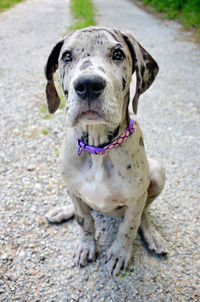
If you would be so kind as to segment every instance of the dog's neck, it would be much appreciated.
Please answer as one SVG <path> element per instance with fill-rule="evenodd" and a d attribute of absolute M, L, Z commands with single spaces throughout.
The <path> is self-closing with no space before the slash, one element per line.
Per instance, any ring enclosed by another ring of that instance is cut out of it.
<path fill-rule="evenodd" d="M 124 121 L 114 128 L 108 126 L 103 124 L 95 124 L 83 125 L 79 127 L 75 130 L 76 134 L 77 139 L 78 138 L 86 144 L 89 145 L 93 146 L 100 147 L 111 142 L 116 138 L 120 135 L 119 134 L 123 132 L 127 126 L 127 121 Z"/>

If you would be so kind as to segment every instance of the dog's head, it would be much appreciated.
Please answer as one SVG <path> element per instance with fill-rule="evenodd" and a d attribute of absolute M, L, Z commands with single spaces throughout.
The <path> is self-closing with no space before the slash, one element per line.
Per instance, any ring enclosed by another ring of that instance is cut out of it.
<path fill-rule="evenodd" d="M 115 29 L 111 29 L 98 27 L 88 27 L 68 34 L 65 38 L 57 43 L 50 54 L 46 66 L 45 71 L 47 82 L 46 92 L 49 112 L 54 113 L 59 107 L 60 101 L 54 85 L 53 74 L 59 66 L 60 79 L 65 97 L 67 101 L 66 110 L 66 119 L 68 126 L 72 127 L 81 122 L 88 123 L 103 123 L 115 127 L 121 123 L 123 112 L 127 111 L 129 99 L 129 88 L 133 73 L 136 72 L 136 89 L 133 101 L 133 110 L 135 114 L 137 113 L 138 99 L 143 92 L 148 89 L 154 80 L 158 72 L 158 65 L 148 52 L 130 35 Z"/>

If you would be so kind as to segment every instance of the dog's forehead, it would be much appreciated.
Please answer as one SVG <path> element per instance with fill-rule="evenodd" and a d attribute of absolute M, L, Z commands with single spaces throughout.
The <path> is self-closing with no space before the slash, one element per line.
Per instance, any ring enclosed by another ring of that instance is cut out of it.
<path fill-rule="evenodd" d="M 105 50 L 112 47 L 114 45 L 118 43 L 124 44 L 118 32 L 115 32 L 111 29 L 103 28 L 91 27 L 93 28 L 89 28 L 78 30 L 73 33 L 68 37 L 66 37 L 64 41 L 63 50 L 69 48 L 76 51 L 77 50 L 83 50 L 97 48 L 103 49 Z"/>

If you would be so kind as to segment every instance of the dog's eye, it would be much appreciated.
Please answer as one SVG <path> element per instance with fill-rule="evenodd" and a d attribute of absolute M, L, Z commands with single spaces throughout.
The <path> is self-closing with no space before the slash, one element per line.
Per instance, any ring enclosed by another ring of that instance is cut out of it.
<path fill-rule="evenodd" d="M 63 54 L 62 58 L 64 62 L 68 62 L 72 61 L 72 56 L 71 52 L 67 51 Z"/>
<path fill-rule="evenodd" d="M 125 57 L 125 56 L 124 52 L 120 49 L 115 49 L 114 53 L 113 51 L 113 55 L 112 59 L 115 60 L 122 61 Z"/>

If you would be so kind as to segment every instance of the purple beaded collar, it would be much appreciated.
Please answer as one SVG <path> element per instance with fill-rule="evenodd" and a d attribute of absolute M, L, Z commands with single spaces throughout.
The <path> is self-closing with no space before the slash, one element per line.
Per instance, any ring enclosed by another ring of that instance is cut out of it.
<path fill-rule="evenodd" d="M 78 139 L 78 147 L 79 145 L 78 151 L 78 155 L 80 156 L 83 150 L 87 152 L 92 154 L 101 155 L 105 153 L 105 151 L 112 149 L 118 146 L 124 142 L 128 137 L 134 133 L 135 129 L 135 124 L 133 119 L 131 117 L 128 126 L 121 135 L 112 142 L 108 144 L 107 144 L 103 147 L 97 147 L 85 144 L 82 140 Z"/>

